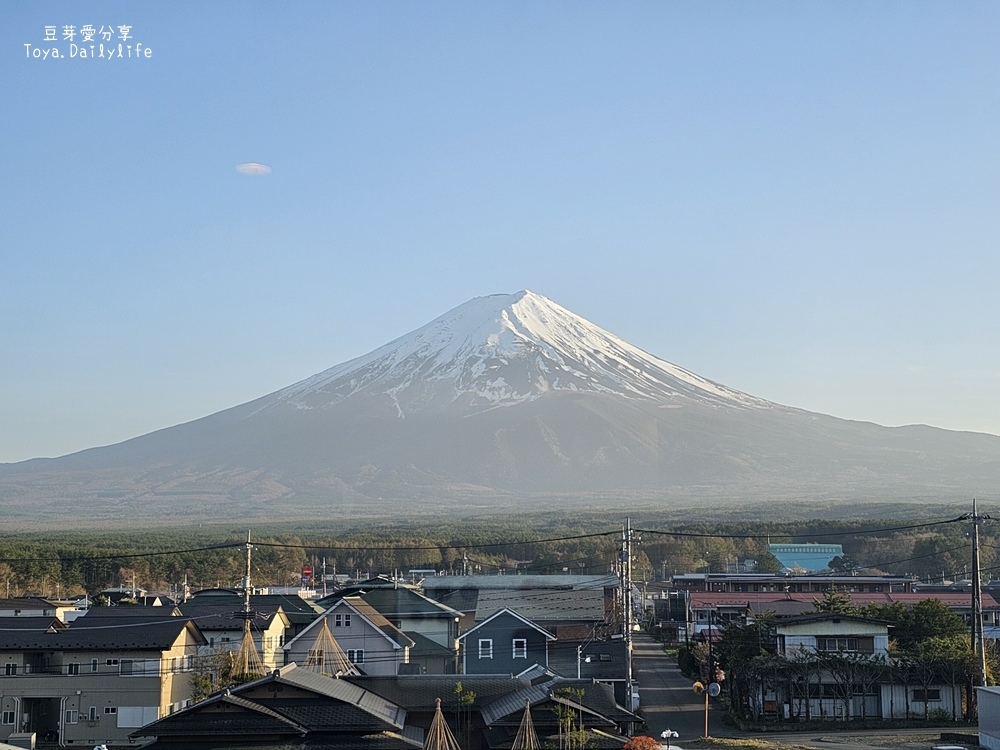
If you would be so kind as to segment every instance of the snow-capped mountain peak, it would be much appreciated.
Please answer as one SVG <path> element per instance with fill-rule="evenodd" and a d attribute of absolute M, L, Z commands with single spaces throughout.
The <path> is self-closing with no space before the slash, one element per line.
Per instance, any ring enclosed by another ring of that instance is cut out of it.
<path fill-rule="evenodd" d="M 707 380 L 645 352 L 534 292 L 523 291 L 510 295 L 494 295 L 472 299 L 418 329 L 363 356 L 329 369 L 266 397 L 263 409 L 285 403 L 301 409 L 323 409 L 360 394 L 388 397 L 401 418 L 429 407 L 450 404 L 476 409 L 499 407 L 534 400 L 556 391 L 592 392 L 675 403 L 693 400 L 720 406 L 767 407 L 773 404 Z"/>

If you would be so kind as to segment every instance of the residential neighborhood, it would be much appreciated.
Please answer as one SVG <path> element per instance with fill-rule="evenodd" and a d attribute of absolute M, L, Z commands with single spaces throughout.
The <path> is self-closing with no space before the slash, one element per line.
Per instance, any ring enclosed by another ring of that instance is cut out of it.
<path fill-rule="evenodd" d="M 265 588 L 201 590 L 173 603 L 164 595 L 119 598 L 113 606 L 91 606 L 90 600 L 60 601 L 35 597 L 0 601 L 0 657 L 5 665 L 0 700 L 0 742 L 33 736 L 36 746 L 177 746 L 220 749 L 258 735 L 308 737 L 315 747 L 378 736 L 380 748 L 421 747 L 442 700 L 443 720 L 462 735 L 463 747 L 509 750 L 528 707 L 538 733 L 560 734 L 559 705 L 571 707 L 591 734 L 590 746 L 618 749 L 644 725 L 642 690 L 632 671 L 632 633 L 643 630 L 679 656 L 662 655 L 661 669 L 682 668 L 687 653 L 693 681 L 722 683 L 719 705 L 738 720 L 767 723 L 930 719 L 963 722 L 970 708 L 971 674 L 941 659 L 928 666 L 908 654 L 902 662 L 893 623 L 864 613 L 939 608 L 964 627 L 972 617 L 969 596 L 952 590 L 925 590 L 906 577 L 798 573 L 680 573 L 669 580 L 623 585 L 622 575 L 431 575 L 411 580 L 387 574 L 350 582 L 324 597 L 309 589 L 276 593 Z M 983 615 L 992 630 L 1000 614 L 998 601 L 982 593 Z M 995 690 L 979 690 L 983 707 L 996 699 Z"/>

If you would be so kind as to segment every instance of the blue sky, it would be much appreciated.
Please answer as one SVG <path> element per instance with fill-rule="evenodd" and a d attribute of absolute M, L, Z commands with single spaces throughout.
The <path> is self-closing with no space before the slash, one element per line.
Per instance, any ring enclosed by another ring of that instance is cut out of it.
<path fill-rule="evenodd" d="M 998 198 L 1000 194 L 1000 5 L 982 2 L 296 2 L 37 2 L 6 2 L 0 31 L 0 169 L 0 358 L 0 462 L 67 453 L 187 421 L 260 396 L 381 345 L 474 296 L 532 289 L 668 361 L 738 389 L 791 406 L 890 425 L 917 423 L 1000 434 Z M 33 58 L 34 48 L 71 52 L 62 27 L 131 25 L 130 37 L 153 55 L 130 59 Z M 234 167 L 253 160 L 272 167 L 269 177 L 244 177 Z M 43 40 L 54 24 L 60 41 Z"/>

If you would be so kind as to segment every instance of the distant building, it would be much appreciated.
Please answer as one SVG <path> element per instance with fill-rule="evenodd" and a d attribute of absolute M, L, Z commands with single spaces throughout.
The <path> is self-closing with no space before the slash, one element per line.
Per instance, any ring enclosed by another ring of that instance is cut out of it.
<path fill-rule="evenodd" d="M 795 544 L 769 544 L 769 551 L 782 565 L 785 570 L 819 571 L 827 569 L 834 558 L 843 556 L 843 549 L 841 544 L 797 543 Z"/>

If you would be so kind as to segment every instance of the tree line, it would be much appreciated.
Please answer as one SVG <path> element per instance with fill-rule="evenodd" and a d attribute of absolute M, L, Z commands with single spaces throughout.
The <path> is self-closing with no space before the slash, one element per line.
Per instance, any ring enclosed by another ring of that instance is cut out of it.
<path fill-rule="evenodd" d="M 612 571 L 621 537 L 611 517 L 576 518 L 568 514 L 551 514 L 543 518 L 506 516 L 482 519 L 402 519 L 319 524 L 312 528 L 250 530 L 254 544 L 252 580 L 287 586 L 298 582 L 303 564 L 354 577 L 419 569 L 450 573 L 569 573 L 598 574 Z M 912 575 L 925 578 L 961 577 L 968 566 L 970 548 L 965 525 L 956 521 L 899 530 L 899 521 L 799 521 L 793 522 L 681 523 L 643 516 L 633 551 L 633 578 L 638 581 L 662 580 L 676 573 L 726 571 L 735 561 L 755 560 L 759 572 L 776 572 L 781 567 L 768 550 L 768 543 L 809 541 L 842 544 L 845 555 L 833 563 L 839 570 Z M 244 572 L 246 529 L 211 527 L 134 531 L 14 534 L 0 535 L 0 595 L 60 595 L 96 591 L 111 586 L 136 584 L 151 591 L 187 583 L 194 588 L 237 585 Z M 982 527 L 981 557 L 987 576 L 996 564 L 997 529 L 989 524 Z"/>

